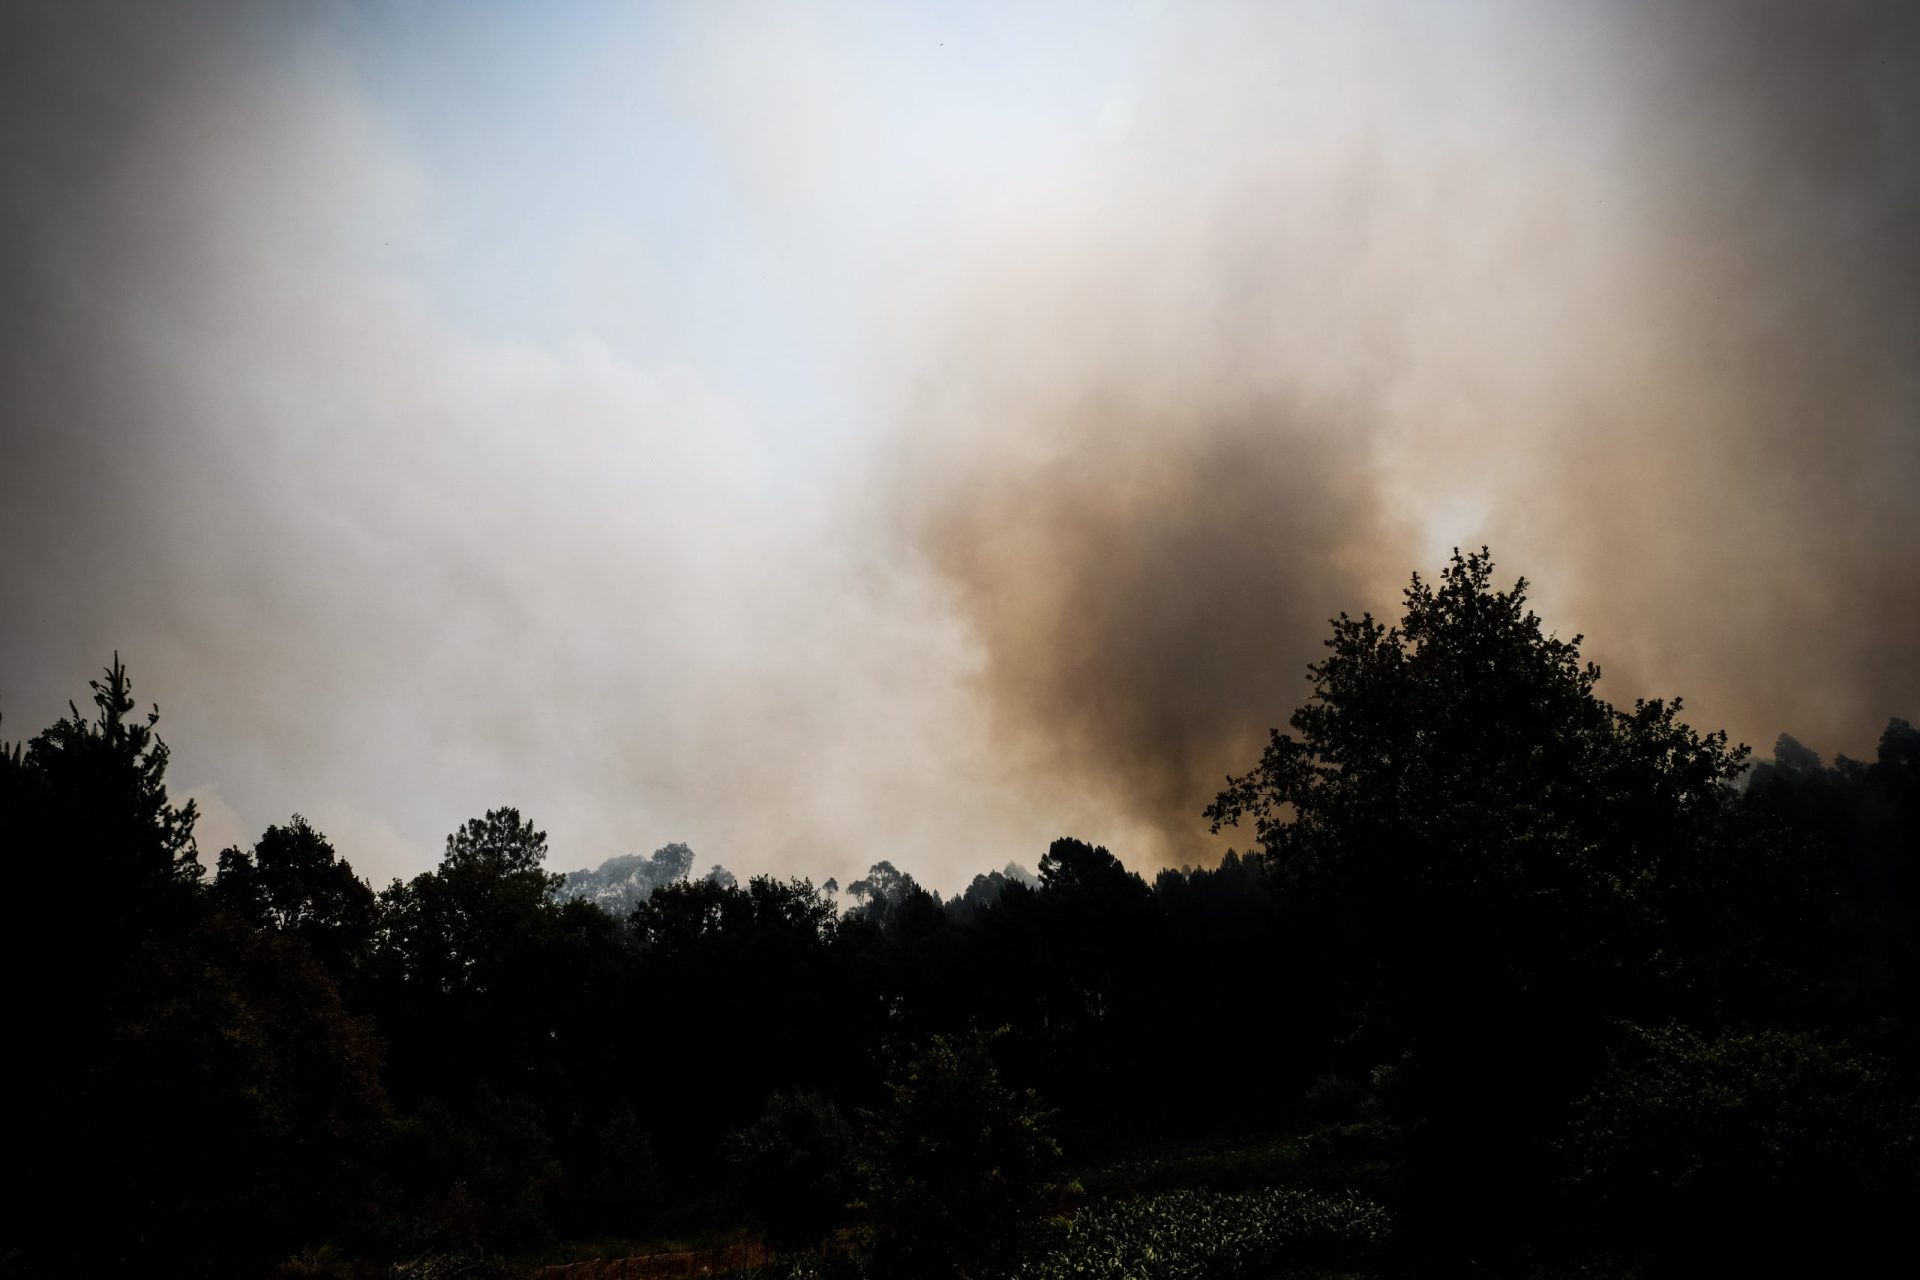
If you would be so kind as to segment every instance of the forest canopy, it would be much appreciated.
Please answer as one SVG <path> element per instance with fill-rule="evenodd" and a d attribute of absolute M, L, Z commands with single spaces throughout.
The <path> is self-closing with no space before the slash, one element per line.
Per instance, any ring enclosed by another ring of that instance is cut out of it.
<path fill-rule="evenodd" d="M 1202 817 L 1253 842 L 1216 865 L 1139 876 L 1109 849 L 1062 837 L 1028 874 L 1013 861 L 946 900 L 886 858 L 849 886 L 693 871 L 685 844 L 560 875 L 534 819 L 503 805 L 457 827 L 437 868 L 375 890 L 305 817 L 270 826 L 250 848 L 199 849 L 193 808 L 168 798 L 168 752 L 116 655 L 82 711 L 0 751 L 0 830 L 18 868 L 4 931 L 11 1021 L 24 1045 L 22 1108 L 6 1161 L 4 1273 L 370 1274 L 436 1257 L 498 1265 L 738 1229 L 796 1256 L 870 1275 L 1086 1274 L 1084 1249 L 1126 1257 L 1125 1222 L 1207 1222 L 1208 1276 L 1297 1254 L 1368 1272 L 1729 1266 L 1745 1248 L 1771 1259 L 1860 1257 L 1902 1228 L 1920 1195 L 1919 1006 L 1920 730 L 1891 720 L 1873 761 L 1823 760 L 1784 734 L 1767 762 L 1685 721 L 1679 698 L 1610 706 L 1577 638 L 1556 639 L 1482 549 L 1410 583 L 1398 621 L 1338 616 L 1300 708 Z M 1252 1137 L 1269 1155 L 1185 1163 L 1165 1153 Z"/>

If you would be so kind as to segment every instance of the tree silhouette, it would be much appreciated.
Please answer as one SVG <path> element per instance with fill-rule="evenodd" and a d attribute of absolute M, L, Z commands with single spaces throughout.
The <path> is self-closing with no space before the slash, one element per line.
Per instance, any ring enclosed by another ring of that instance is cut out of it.
<path fill-rule="evenodd" d="M 501 808 L 469 821 L 447 837 L 445 855 L 437 869 L 392 885 L 379 896 L 380 919 L 374 957 L 382 1023 L 392 1037 L 397 1083 L 408 1096 L 448 1090 L 459 1096 L 485 1081 L 529 1076 L 550 1060 L 549 998 L 543 987 L 549 976 L 544 961 L 560 912 L 553 896 L 562 878 L 543 870 L 547 838 L 513 808 Z"/>
<path fill-rule="evenodd" d="M 353 1195 L 386 1110 L 377 1047 L 367 1027 L 344 1009 L 333 980 L 300 941 L 261 929 L 202 887 L 193 838 L 194 807 L 172 805 L 166 790 L 167 746 L 153 733 L 158 711 L 135 720 L 130 682 L 117 656 L 101 681 L 91 682 L 97 717 L 85 721 L 77 710 L 26 745 L 0 748 L 0 831 L 23 856 L 3 920 L 8 1032 L 33 1050 L 16 1056 L 16 1086 L 33 1103 L 20 1109 L 10 1135 L 4 1192 L 20 1233 L 9 1231 L 7 1265 L 27 1274 L 128 1269 L 180 1275 L 242 1273 L 268 1266 L 305 1233 L 349 1225 Z M 85 1235 L 62 1236 L 51 1224 L 71 1222 L 80 1205 L 90 1219 Z M 64 911 L 60 928 L 46 929 L 33 917 Z"/>
<path fill-rule="evenodd" d="M 1003 1082 L 991 1056 L 992 1037 L 969 1033 L 935 1036 L 888 1088 L 887 1103 L 869 1118 L 871 1153 L 869 1198 L 879 1221 L 882 1257 L 893 1273 L 905 1276 L 988 1275 L 1011 1254 L 1059 1156 L 1060 1150 L 1048 1131 L 1049 1112 L 1032 1092 L 1011 1089 Z"/>
<path fill-rule="evenodd" d="M 887 860 L 848 887 L 849 909 L 804 879 L 697 877 L 684 844 L 564 879 L 546 870 L 547 836 L 511 807 L 460 824 L 437 867 L 376 895 L 298 814 L 200 876 L 192 809 L 167 797 L 167 753 L 116 660 L 93 685 L 94 708 L 0 750 L 0 834 L 15 877 L 0 904 L 0 958 L 21 1097 L 4 1168 L 3 1273 L 304 1274 L 477 1266 L 447 1256 L 655 1231 L 697 1236 L 757 1222 L 778 1241 L 805 1242 L 837 1224 L 873 1252 L 824 1264 L 877 1275 L 997 1274 L 1018 1266 L 1061 1136 L 1081 1166 L 1163 1185 L 1190 1161 L 1156 1162 L 1157 1142 L 1237 1143 L 1284 1126 L 1286 1164 L 1196 1161 L 1219 1186 L 1279 1178 L 1361 1186 L 1392 1206 L 1406 1259 L 1433 1270 L 1592 1271 L 1598 1252 L 1659 1268 L 1758 1270 L 1789 1255 L 1805 1271 L 1888 1244 L 1919 1184 L 1920 731 L 1893 719 L 1872 761 L 1822 758 L 1788 736 L 1742 780 L 1744 750 L 1686 725 L 1679 700 L 1609 706 L 1578 644 L 1545 634 L 1520 584 L 1499 591 L 1484 549 L 1410 585 L 1398 623 L 1338 617 L 1305 705 L 1206 812 L 1214 827 L 1249 826 L 1256 850 L 1142 879 L 1106 848 L 1063 837 L 1029 875 L 1010 862 L 946 903 Z M 84 1236 L 56 1229 L 78 1204 L 90 1214 Z"/>
<path fill-rule="evenodd" d="M 345 860 L 338 858 L 330 842 L 298 813 L 284 826 L 270 826 L 250 852 L 231 847 L 220 854 L 214 891 L 225 907 L 253 925 L 299 938 L 340 979 L 362 958 L 372 938 L 375 921 L 375 895 Z"/>
<path fill-rule="evenodd" d="M 172 806 L 163 783 L 171 752 L 153 729 L 159 717 L 157 704 L 143 719 L 137 715 L 128 672 L 116 653 L 102 680 L 89 681 L 96 714 L 89 720 L 70 702 L 70 714 L 26 743 L 0 751 L 16 821 L 38 824 L 19 831 L 19 849 L 52 847 L 36 842 L 57 839 L 75 863 L 65 870 L 94 878 L 107 898 L 97 905 L 116 911 L 141 911 L 168 884 L 193 884 L 203 875 L 194 838 L 197 810 L 194 802 Z"/>
<path fill-rule="evenodd" d="M 1618 711 L 1597 696 L 1598 668 L 1580 660 L 1578 643 L 1548 635 L 1526 603 L 1526 580 L 1497 591 L 1487 551 L 1455 556 L 1434 585 L 1414 575 L 1398 625 L 1340 615 L 1290 735 L 1275 731 L 1255 770 L 1231 780 L 1207 812 L 1215 830 L 1250 818 L 1267 860 L 1290 892 L 1340 922 L 1346 1000 L 1382 1052 L 1411 1051 L 1408 1097 L 1426 1225 L 1447 1236 L 1486 1232 L 1474 1214 L 1528 1203 L 1548 1181 L 1549 1142 L 1562 1102 L 1595 1065 L 1607 1015 L 1713 1005 L 1742 977 L 1743 921 L 1717 907 L 1733 876 L 1755 870 L 1754 846 L 1730 816 L 1746 750 L 1683 723 L 1680 702 L 1642 701 Z"/>
<path fill-rule="evenodd" d="M 747 1208 L 765 1227 L 771 1240 L 784 1245 L 810 1245 L 822 1238 L 842 1214 L 854 1190 L 854 1131 L 832 1102 L 816 1094 L 777 1091 L 770 1096 L 757 1119 L 730 1135 L 723 1146 L 726 1158 L 735 1170 Z"/>

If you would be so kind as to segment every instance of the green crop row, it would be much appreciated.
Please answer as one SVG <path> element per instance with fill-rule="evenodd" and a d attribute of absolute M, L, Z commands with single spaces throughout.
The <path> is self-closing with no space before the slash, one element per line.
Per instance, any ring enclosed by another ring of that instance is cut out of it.
<path fill-rule="evenodd" d="M 1389 1215 L 1378 1204 L 1354 1195 L 1327 1196 L 1291 1188 L 1235 1192 L 1179 1190 L 1092 1205 L 1075 1218 L 1053 1248 L 1014 1272 L 1016 1280 L 1197 1280 L 1262 1274 L 1289 1257 L 1361 1252 L 1383 1245 L 1390 1231 Z"/>

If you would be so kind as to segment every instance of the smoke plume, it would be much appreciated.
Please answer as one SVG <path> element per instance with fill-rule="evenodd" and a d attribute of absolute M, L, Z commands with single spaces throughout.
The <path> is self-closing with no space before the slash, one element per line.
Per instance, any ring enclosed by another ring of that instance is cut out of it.
<path fill-rule="evenodd" d="M 1908 3 L 1254 4 L 576 8 L 76 3 L 14 5 L 0 50 L 0 696 L 9 738 L 38 729 L 118 647 L 175 748 L 175 784 L 205 801 L 215 848 L 301 811 L 376 877 L 422 870 L 460 820 L 508 802 L 538 818 L 569 867 L 678 837 L 743 872 L 850 877 L 883 857 L 946 890 L 1068 832 L 1116 849 L 1135 868 L 1211 854 L 1199 811 L 1301 699 L 1330 614 L 1394 611 L 1407 574 L 1484 541 L 1561 634 L 1586 633 L 1612 699 L 1683 693 L 1698 724 L 1863 755 L 1890 714 L 1920 716 L 1920 10 Z"/>
<path fill-rule="evenodd" d="M 1070 177 L 1067 211 L 1012 228 L 958 268 L 935 378 L 911 397 L 901 524 L 951 590 L 984 649 L 978 683 L 1022 777 L 1069 808 L 1124 812 L 1155 833 L 1126 845 L 1135 861 L 1176 860 L 1195 846 L 1198 810 L 1306 693 L 1303 675 L 1334 610 L 1392 612 L 1409 569 L 1435 570 L 1449 547 L 1490 542 L 1506 570 L 1536 579 L 1551 626 L 1589 634 L 1613 699 L 1684 693 L 1700 721 L 1764 742 L 1783 724 L 1858 750 L 1891 714 L 1920 702 L 1919 344 L 1919 25 L 1906 5 L 1774 5 L 1479 8 L 1436 21 L 1389 5 L 1339 19 L 1297 8 L 1182 13 L 1156 49 L 1130 134 Z"/>

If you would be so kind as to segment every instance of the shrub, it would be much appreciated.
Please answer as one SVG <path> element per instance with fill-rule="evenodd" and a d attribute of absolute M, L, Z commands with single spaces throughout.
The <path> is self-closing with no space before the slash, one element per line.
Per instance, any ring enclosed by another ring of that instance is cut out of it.
<path fill-rule="evenodd" d="M 729 1136 L 724 1148 L 727 1160 L 734 1169 L 745 1208 L 765 1227 L 770 1240 L 779 1246 L 815 1242 L 831 1228 L 852 1195 L 853 1134 L 834 1104 L 814 1094 L 777 1092 L 770 1096 L 758 1120 Z"/>
<path fill-rule="evenodd" d="M 936 1036 L 909 1067 L 903 1079 L 889 1086 L 889 1103 L 871 1118 L 871 1159 L 868 1197 L 876 1218 L 876 1258 L 885 1272 L 918 1277 L 989 1274 L 1014 1253 L 1026 1220 L 1037 1208 L 1060 1150 L 1045 1128 L 1051 1115 L 1031 1091 L 1016 1091 L 1003 1084 L 990 1056 L 990 1038 L 976 1033 L 965 1036 Z"/>
<path fill-rule="evenodd" d="M 1705 1034 L 1682 1026 L 1628 1027 L 1606 1073 L 1577 1105 L 1567 1137 L 1560 1143 L 1568 1183 L 1613 1223 L 1663 1233 L 1673 1244 L 1746 1240 L 1771 1251 L 1805 1244 L 1831 1252 L 1909 1214 L 1920 1184 L 1920 1109 L 1884 1064 L 1844 1043 L 1825 1043 L 1805 1033 L 1772 1029 Z"/>

